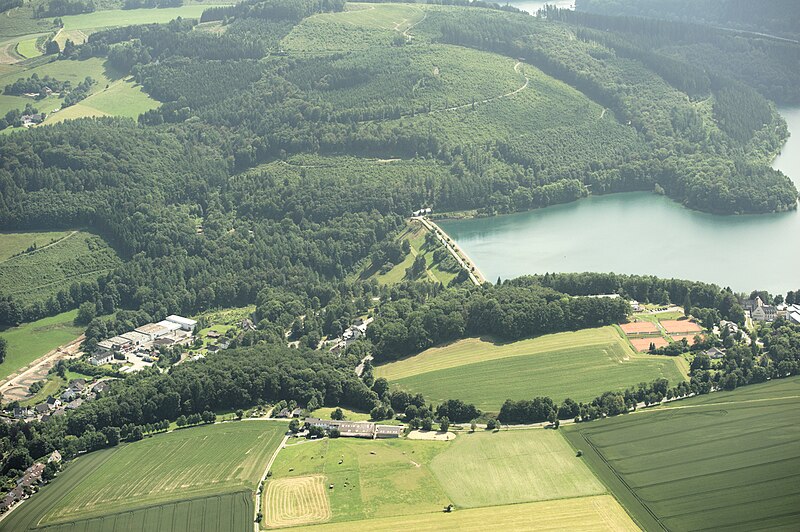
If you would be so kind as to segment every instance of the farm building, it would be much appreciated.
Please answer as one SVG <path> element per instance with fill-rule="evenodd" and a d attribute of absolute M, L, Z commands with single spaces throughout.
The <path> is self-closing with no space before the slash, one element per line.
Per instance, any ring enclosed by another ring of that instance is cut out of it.
<path fill-rule="evenodd" d="M 329 431 L 334 428 L 338 429 L 342 437 L 356 437 L 373 439 L 380 438 L 394 438 L 399 437 L 403 431 L 403 426 L 378 425 L 371 422 L 360 422 L 329 420 L 324 420 L 316 418 L 307 418 L 305 421 L 308 426 L 318 427 L 324 430 Z"/>

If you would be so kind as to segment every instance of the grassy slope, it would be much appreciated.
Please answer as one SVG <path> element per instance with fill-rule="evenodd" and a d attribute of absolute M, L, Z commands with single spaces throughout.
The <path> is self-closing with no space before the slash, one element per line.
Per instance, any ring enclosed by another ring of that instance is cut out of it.
<path fill-rule="evenodd" d="M 8 343 L 8 352 L 4 361 L 0 366 L 0 378 L 4 378 L 55 348 L 77 338 L 83 332 L 82 328 L 72 325 L 78 311 L 74 310 L 1 331 L 0 336 L 6 339 Z"/>
<path fill-rule="evenodd" d="M 88 76 L 96 80 L 88 97 L 75 105 L 53 112 L 62 106 L 64 100 L 56 96 L 52 96 L 39 100 L 18 96 L 0 94 L 0 113 L 4 114 L 10 109 L 22 109 L 29 102 L 42 112 L 51 113 L 45 123 L 54 123 L 70 118 L 111 115 L 125 116 L 134 118 L 143 112 L 156 107 L 161 104 L 143 92 L 141 87 L 135 84 L 132 78 L 124 78 L 117 72 L 107 66 L 103 58 L 91 58 L 83 61 L 54 61 L 41 66 L 22 71 L 16 70 L 4 75 L 0 76 L 0 86 L 4 86 L 20 78 L 29 77 L 35 73 L 41 77 L 48 75 L 60 80 L 69 80 L 75 87 Z"/>
<path fill-rule="evenodd" d="M 415 222 L 399 235 L 398 240 L 408 240 L 412 250 L 404 259 L 388 272 L 384 274 L 373 271 L 369 267 L 362 274 L 362 279 L 374 278 L 381 284 L 389 284 L 401 282 L 406 279 L 406 270 L 411 267 L 416 256 L 421 253 L 425 256 L 427 267 L 427 276 L 429 280 L 447 285 L 450 281 L 456 277 L 456 273 L 441 269 L 434 259 L 432 250 L 425 248 L 425 236 L 427 231 L 419 222 Z"/>
<path fill-rule="evenodd" d="M 504 344 L 496 344 L 476 338 L 462 340 L 446 346 L 428 349 L 418 355 L 377 367 L 375 375 L 385 377 L 396 387 L 424 394 L 429 401 L 436 403 L 452 398 L 458 398 L 475 403 L 480 409 L 497 411 L 505 399 L 530 398 L 541 395 L 549 396 L 558 402 L 568 396 L 577 401 L 586 401 L 605 391 L 625 388 L 641 382 L 664 377 L 675 383 L 685 378 L 680 366 L 671 358 L 635 354 L 612 326 L 550 335 Z"/>
<path fill-rule="evenodd" d="M 800 476 L 800 448 L 796 443 L 800 433 L 800 378 L 793 378 L 750 386 L 728 393 L 717 393 L 673 403 L 669 407 L 567 428 L 565 432 L 574 447 L 583 449 L 586 461 L 645 530 L 659 528 L 659 523 L 671 530 L 699 529 L 710 527 L 737 530 L 770 529 L 788 529 L 796 525 L 800 512 L 796 503 L 800 491 L 797 481 Z"/>
<path fill-rule="evenodd" d="M 442 453 L 435 457 L 431 464 L 432 470 L 448 494 L 458 507 L 492 506 L 551 499 L 569 498 L 603 494 L 606 490 L 585 465 L 576 457 L 574 452 L 558 432 L 549 430 L 533 430 L 465 433 L 461 435 Z"/>
<path fill-rule="evenodd" d="M 191 428 L 157 436 L 110 450 L 92 454 L 80 459 L 68 469 L 83 467 L 80 477 L 73 477 L 71 483 L 61 478 L 53 483 L 51 490 L 61 491 L 59 499 L 54 498 L 48 507 L 38 509 L 38 518 L 47 523 L 62 522 L 117 513 L 141 507 L 212 495 L 216 495 L 254 489 L 266 463 L 280 440 L 286 424 L 259 421 L 229 423 Z M 91 465 L 81 466 L 85 461 Z"/>
<path fill-rule="evenodd" d="M 38 247 L 42 247 L 68 235 L 71 231 L 54 231 L 50 232 L 18 232 L 0 233 L 0 262 L 4 261 L 12 256 L 23 252 L 34 244 Z"/>
<path fill-rule="evenodd" d="M 49 247 L 41 248 L 34 252 L 10 258 L 0 263 L 0 285 L 5 286 L 4 292 L 13 296 L 21 302 L 44 301 L 74 281 L 95 279 L 121 262 L 114 250 L 98 236 L 85 232 L 77 232 L 53 244 Z"/>

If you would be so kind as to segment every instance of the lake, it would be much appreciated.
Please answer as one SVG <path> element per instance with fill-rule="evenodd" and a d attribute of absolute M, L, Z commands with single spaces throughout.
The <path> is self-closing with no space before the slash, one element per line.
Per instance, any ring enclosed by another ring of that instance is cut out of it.
<path fill-rule="evenodd" d="M 654 275 L 712 282 L 743 292 L 759 289 L 781 294 L 800 287 L 800 212 L 761 215 L 719 216 L 689 210 L 667 198 L 646 192 L 592 196 L 575 202 L 517 214 L 478 219 L 441 221 L 439 225 L 454 238 L 485 276 L 492 281 L 533 273 L 594 271 Z M 779 110 L 794 133 L 772 165 L 789 176 L 800 189 L 800 108 Z"/>

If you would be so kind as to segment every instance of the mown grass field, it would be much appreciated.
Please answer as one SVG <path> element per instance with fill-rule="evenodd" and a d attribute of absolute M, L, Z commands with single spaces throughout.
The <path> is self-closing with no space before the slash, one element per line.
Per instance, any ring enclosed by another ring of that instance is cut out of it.
<path fill-rule="evenodd" d="M 343 438 L 289 445 L 281 451 L 272 467 L 272 476 L 270 482 L 281 479 L 323 475 L 333 521 L 348 521 L 440 511 L 449 500 L 428 466 L 434 455 L 444 450 L 446 444 L 439 442 L 396 440 L 366 440 Z M 334 490 L 328 489 L 329 484 L 334 484 Z M 264 522 L 261 527 L 267 527 L 270 522 Z"/>
<path fill-rule="evenodd" d="M 385 530 L 403 523 L 416 529 L 450 528 L 451 519 L 484 530 L 488 524 L 506 523 L 510 526 L 549 521 L 554 525 L 621 530 L 634 529 L 632 522 L 599 481 L 575 454 L 559 432 L 539 429 L 513 431 L 461 433 L 452 441 L 334 439 L 291 444 L 279 453 L 263 495 L 266 511 L 262 528 L 321 523 L 329 511 L 330 530 L 344 528 Z M 497 519 L 469 522 L 453 517 L 469 513 L 475 517 L 497 514 Z M 448 504 L 455 504 L 454 514 L 444 514 L 441 509 Z M 318 490 L 321 481 L 328 502 L 321 500 Z M 552 501 L 536 506 L 528 504 L 535 501 Z M 484 511 L 474 512 L 466 508 L 484 507 Z"/>
<path fill-rule="evenodd" d="M 37 46 L 38 37 L 34 37 L 25 40 L 18 43 L 16 49 L 17 53 L 24 58 L 28 59 L 36 57 L 43 55 L 43 51 Z"/>
<path fill-rule="evenodd" d="M 455 398 L 474 403 L 483 410 L 498 411 L 505 400 L 549 396 L 556 402 L 569 397 L 577 401 L 588 401 L 605 391 L 618 390 L 663 377 L 675 384 L 686 378 L 682 368 L 673 358 L 636 354 L 611 326 L 601 328 L 554 334 L 505 344 L 496 344 L 486 339 L 473 338 L 458 341 L 446 346 L 429 349 L 415 356 L 376 367 L 376 376 L 387 378 L 393 386 L 415 393 L 423 393 L 428 401 L 435 403 Z"/>
<path fill-rule="evenodd" d="M 381 531 L 392 532 L 412 528 L 416 531 L 425 531 L 436 532 L 443 530 L 452 530 L 481 532 L 490 528 L 500 530 L 584 530 L 617 532 L 638 530 L 619 503 L 610 495 L 588 497 L 459 510 L 449 513 L 440 512 L 374 519 L 365 522 L 347 523 L 332 523 L 315 526 L 313 530 L 322 532 L 351 531 L 357 526 L 363 526 L 372 531 Z"/>
<path fill-rule="evenodd" d="M 0 336 L 8 341 L 8 351 L 5 359 L 0 365 L 0 379 L 4 378 L 13 373 L 20 368 L 26 366 L 38 358 L 55 348 L 77 338 L 83 332 L 83 328 L 74 326 L 73 322 L 77 314 L 77 309 L 0 331 Z"/>
<path fill-rule="evenodd" d="M 794 377 L 726 392 L 717 393 L 672 403 L 666 408 L 570 427 L 564 432 L 574 447 L 582 449 L 588 465 L 610 488 L 642 528 L 648 530 L 662 528 L 669 530 L 786 530 L 795 529 L 800 515 L 797 501 L 800 496 L 800 407 L 800 378 Z"/>
<path fill-rule="evenodd" d="M 495 432 L 462 433 L 432 460 L 431 468 L 448 495 L 459 508 L 469 507 L 492 506 L 553 499 L 573 498 L 606 493 L 605 488 L 580 459 L 575 457 L 575 453 L 558 431 L 537 429 L 533 430 L 510 430 Z"/>
<path fill-rule="evenodd" d="M 73 282 L 94 279 L 121 263 L 120 257 L 100 236 L 81 231 L 74 231 L 56 242 L 39 248 L 35 251 L 12 257 L 0 262 L 0 286 L 4 287 L 3 291 L 23 303 L 43 302 Z"/>
<path fill-rule="evenodd" d="M 63 530 L 106 530 L 102 524 L 113 521 L 117 530 L 129 530 L 133 523 L 147 530 L 147 522 L 177 523 L 174 529 L 195 530 L 228 530 L 228 522 L 237 525 L 229 529 L 242 529 L 245 523 L 252 527 L 252 505 L 249 501 L 267 462 L 279 443 L 286 428 L 285 423 L 244 421 L 189 428 L 96 452 L 80 458 L 38 496 L 32 499 L 36 504 L 27 503 L 14 511 L 13 518 L 0 522 L 0 530 L 25 530 L 36 524 L 61 524 Z M 216 497 L 199 502 L 194 500 L 205 497 Z M 67 528 L 78 521 L 78 528 Z"/>

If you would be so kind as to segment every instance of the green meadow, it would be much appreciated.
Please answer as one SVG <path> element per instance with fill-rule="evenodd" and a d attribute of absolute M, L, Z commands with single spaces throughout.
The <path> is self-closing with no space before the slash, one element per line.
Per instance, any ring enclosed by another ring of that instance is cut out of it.
<path fill-rule="evenodd" d="M 675 359 L 635 353 L 612 326 L 550 335 L 508 343 L 497 343 L 481 338 L 464 339 L 442 347 L 431 348 L 417 355 L 376 367 L 376 376 L 387 378 L 394 387 L 416 393 L 422 393 L 429 402 L 436 403 L 455 398 L 474 403 L 483 410 L 498 411 L 505 400 L 548 396 L 557 402 L 569 397 L 576 401 L 588 401 L 605 391 L 620 390 L 659 378 L 666 378 L 673 384 L 686 379 L 681 366 Z"/>
<path fill-rule="evenodd" d="M 800 493 L 800 446 L 796 445 L 800 434 L 800 378 L 793 377 L 726 392 L 715 393 L 672 403 L 668 406 L 601 421 L 567 427 L 565 433 L 573 446 L 582 450 L 588 465 L 606 484 L 643 529 L 689 530 L 715 529 L 736 530 L 788 530 L 796 527 L 800 514 L 796 501 Z"/>
<path fill-rule="evenodd" d="M 4 378 L 52 350 L 77 338 L 83 332 L 83 328 L 74 326 L 73 322 L 77 314 L 77 310 L 73 310 L 0 331 L 0 337 L 5 338 L 8 343 L 8 351 L 5 359 L 0 365 L 0 379 Z"/>

